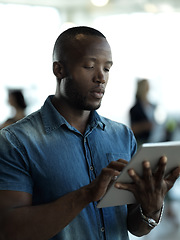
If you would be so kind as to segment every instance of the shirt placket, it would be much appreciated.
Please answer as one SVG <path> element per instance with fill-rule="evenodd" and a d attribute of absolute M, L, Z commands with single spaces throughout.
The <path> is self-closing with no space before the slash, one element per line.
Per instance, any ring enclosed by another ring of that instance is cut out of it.
<path fill-rule="evenodd" d="M 84 146 L 85 156 L 87 163 L 89 171 L 90 182 L 91 182 L 97 177 L 95 171 L 93 161 L 91 154 L 91 151 L 88 144 L 88 139 L 87 134 L 84 138 Z M 94 203 L 94 207 L 96 214 L 97 218 L 98 226 L 99 231 L 100 239 L 104 240 L 106 239 L 105 234 L 105 230 L 102 211 L 103 210 L 96 208 L 97 203 Z"/>

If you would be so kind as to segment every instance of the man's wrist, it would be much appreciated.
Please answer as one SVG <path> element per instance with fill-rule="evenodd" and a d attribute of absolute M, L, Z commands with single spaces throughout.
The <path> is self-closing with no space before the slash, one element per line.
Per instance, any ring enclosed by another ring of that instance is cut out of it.
<path fill-rule="evenodd" d="M 152 218 L 148 217 L 145 215 L 144 214 L 142 209 L 140 205 L 140 211 L 142 219 L 142 220 L 152 228 L 153 228 L 159 225 L 161 221 L 163 213 L 164 207 L 164 202 L 160 210 L 160 215 L 158 221 L 156 221 Z"/>

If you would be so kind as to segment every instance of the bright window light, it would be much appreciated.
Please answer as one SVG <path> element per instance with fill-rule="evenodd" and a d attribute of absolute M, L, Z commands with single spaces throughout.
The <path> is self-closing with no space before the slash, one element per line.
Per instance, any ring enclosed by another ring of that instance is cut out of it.
<path fill-rule="evenodd" d="M 91 0 L 92 4 L 96 6 L 100 7 L 104 6 L 108 4 L 109 0 Z"/>
<path fill-rule="evenodd" d="M 0 64 L 1 68 L 0 75 L 0 107 L 2 114 L 0 114 L 0 122 L 7 117 L 9 111 L 6 100 L 7 88 L 20 88 L 24 90 L 28 98 L 29 106 L 29 112 L 41 106 L 48 94 L 54 94 L 56 82 L 52 72 L 52 52 L 54 43 L 57 37 L 60 33 L 61 20 L 58 12 L 55 8 L 5 4 L 0 4 L 0 27 L 1 31 L 0 46 Z"/>

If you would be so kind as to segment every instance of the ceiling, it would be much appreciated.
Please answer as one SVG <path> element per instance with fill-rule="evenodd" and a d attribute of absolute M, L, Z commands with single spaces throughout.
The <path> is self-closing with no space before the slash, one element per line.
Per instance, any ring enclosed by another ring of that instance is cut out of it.
<path fill-rule="evenodd" d="M 97 7 L 93 6 L 90 0 L 0 0 L 0 3 L 4 3 L 25 4 L 31 5 L 48 6 L 55 7 L 59 9 L 59 10 L 63 12 L 68 11 L 70 12 L 75 11 L 82 11 L 80 10 L 87 12 L 92 13 L 111 14 L 125 13 L 144 12 L 151 12 L 155 13 L 162 12 L 180 12 L 180 0 L 109 0 L 109 4 L 103 7 Z"/>

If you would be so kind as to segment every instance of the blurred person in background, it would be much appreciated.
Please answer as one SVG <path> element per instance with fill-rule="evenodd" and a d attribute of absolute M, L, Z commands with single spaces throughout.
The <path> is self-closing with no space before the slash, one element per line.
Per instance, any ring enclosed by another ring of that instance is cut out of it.
<path fill-rule="evenodd" d="M 139 79 L 137 83 L 136 97 L 134 106 L 131 108 L 129 113 L 130 115 L 130 124 L 135 136 L 138 143 L 138 145 L 148 142 L 150 138 L 151 134 L 153 130 L 153 126 L 155 122 L 154 115 L 156 107 L 156 105 L 151 103 L 148 99 L 148 95 L 150 87 L 149 85 L 149 81 L 146 79 Z"/>
<path fill-rule="evenodd" d="M 1 129 L 11 124 L 12 124 L 25 117 L 26 115 L 25 111 L 27 106 L 24 96 L 22 92 L 22 90 L 18 89 L 9 89 L 8 92 L 8 101 L 9 105 L 12 107 L 12 116 L 5 121 L 5 122 L 0 125 L 0 129 Z"/>

